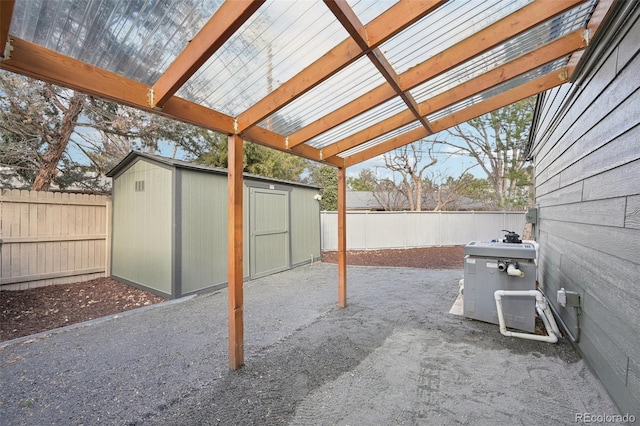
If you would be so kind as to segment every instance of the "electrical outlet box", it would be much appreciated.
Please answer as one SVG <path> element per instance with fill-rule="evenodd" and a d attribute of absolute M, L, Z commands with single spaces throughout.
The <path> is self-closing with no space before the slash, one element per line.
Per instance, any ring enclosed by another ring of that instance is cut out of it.
<path fill-rule="evenodd" d="M 560 306 L 565 307 L 580 307 L 580 297 L 578 293 L 574 291 L 568 291 L 563 288 L 557 291 L 557 301 Z"/>
<path fill-rule="evenodd" d="M 526 223 L 528 223 L 537 224 L 538 216 L 538 208 L 536 207 L 532 207 L 527 210 L 527 211 L 525 215 L 525 219 Z"/>

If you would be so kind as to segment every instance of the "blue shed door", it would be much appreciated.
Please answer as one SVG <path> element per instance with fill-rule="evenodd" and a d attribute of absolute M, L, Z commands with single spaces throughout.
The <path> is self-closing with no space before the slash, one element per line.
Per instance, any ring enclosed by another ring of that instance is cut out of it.
<path fill-rule="evenodd" d="M 249 219 L 250 233 L 250 275 L 252 279 L 289 269 L 290 265 L 289 220 L 289 192 L 257 188 L 250 188 L 250 215 Z"/>

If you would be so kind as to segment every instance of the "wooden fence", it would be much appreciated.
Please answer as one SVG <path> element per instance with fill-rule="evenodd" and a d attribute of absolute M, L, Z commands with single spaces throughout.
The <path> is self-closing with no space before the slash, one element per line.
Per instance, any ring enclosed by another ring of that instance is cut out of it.
<path fill-rule="evenodd" d="M 67 283 L 86 280 L 105 276 L 105 272 L 109 270 L 109 257 L 110 251 L 108 235 L 110 227 L 111 202 L 110 197 L 95 195 L 11 190 L 1 189 L 0 194 L 0 290 L 14 290 L 32 288 L 46 285 Z"/>
<path fill-rule="evenodd" d="M 0 290 L 19 290 L 54 284 L 77 282 L 109 275 L 110 265 L 111 199 L 107 196 L 0 189 Z M 399 248 L 465 244 L 472 240 L 485 240 L 501 236 L 501 229 L 509 229 L 521 233 L 524 225 L 524 213 L 501 212 L 349 212 L 347 216 L 348 249 L 364 249 Z M 337 246 L 337 217 L 335 212 L 321 212 L 322 250 L 335 250 Z"/>

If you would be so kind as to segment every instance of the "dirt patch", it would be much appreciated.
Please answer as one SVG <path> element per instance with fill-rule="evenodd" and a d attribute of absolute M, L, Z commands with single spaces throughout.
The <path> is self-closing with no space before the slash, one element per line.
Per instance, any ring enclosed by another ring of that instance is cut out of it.
<path fill-rule="evenodd" d="M 347 264 L 351 265 L 366 266 L 384 266 L 407 267 L 431 269 L 463 269 L 463 246 L 452 246 L 448 247 L 433 247 L 401 249 L 347 251 Z M 337 263 L 337 252 L 332 251 L 323 252 L 322 261 L 329 263 Z"/>
<path fill-rule="evenodd" d="M 69 284 L 55 285 L 26 290 L 0 292 L 0 341 L 9 340 L 24 336 L 126 311 L 160 302 L 165 299 L 108 278 L 99 278 L 93 280 Z"/>
<path fill-rule="evenodd" d="M 0 291 L 0 342 L 98 318 L 161 302 L 163 298 L 108 278 L 102 278 L 89 281 L 60 285 L 56 285 L 21 291 Z M 403 249 L 355 251 L 348 251 L 347 260 L 348 265 L 410 267 L 432 269 L 462 269 L 463 246 Z M 337 263 L 337 252 L 323 252 L 322 262 Z"/>

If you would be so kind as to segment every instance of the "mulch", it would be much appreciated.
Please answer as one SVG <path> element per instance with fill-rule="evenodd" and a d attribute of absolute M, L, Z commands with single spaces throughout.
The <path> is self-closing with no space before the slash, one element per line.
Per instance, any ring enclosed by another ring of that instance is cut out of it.
<path fill-rule="evenodd" d="M 432 247 L 401 249 L 371 250 L 352 250 L 347 252 L 347 265 L 370 266 L 405 267 L 432 269 L 463 269 L 464 246 L 449 246 L 447 247 Z M 337 263 L 337 251 L 328 251 L 323 253 L 321 261 L 331 263 Z"/>
<path fill-rule="evenodd" d="M 46 286 L 27 290 L 7 291 L 0 291 L 0 341 L 9 340 L 69 325 L 94 319 L 161 302 L 165 299 L 109 278 L 99 278 L 93 280 L 75 283 Z"/>
<path fill-rule="evenodd" d="M 0 341 L 5 341 L 114 314 L 164 301 L 164 299 L 153 294 L 130 286 L 109 278 L 101 278 L 93 280 L 69 284 L 55 285 L 26 290 L 12 291 L 0 291 Z M 347 256 L 347 265 L 372 266 L 408 267 L 431 269 L 462 269 L 463 250 L 462 246 L 386 250 L 348 251 Z M 322 262 L 337 263 L 337 252 L 322 252 Z"/>

